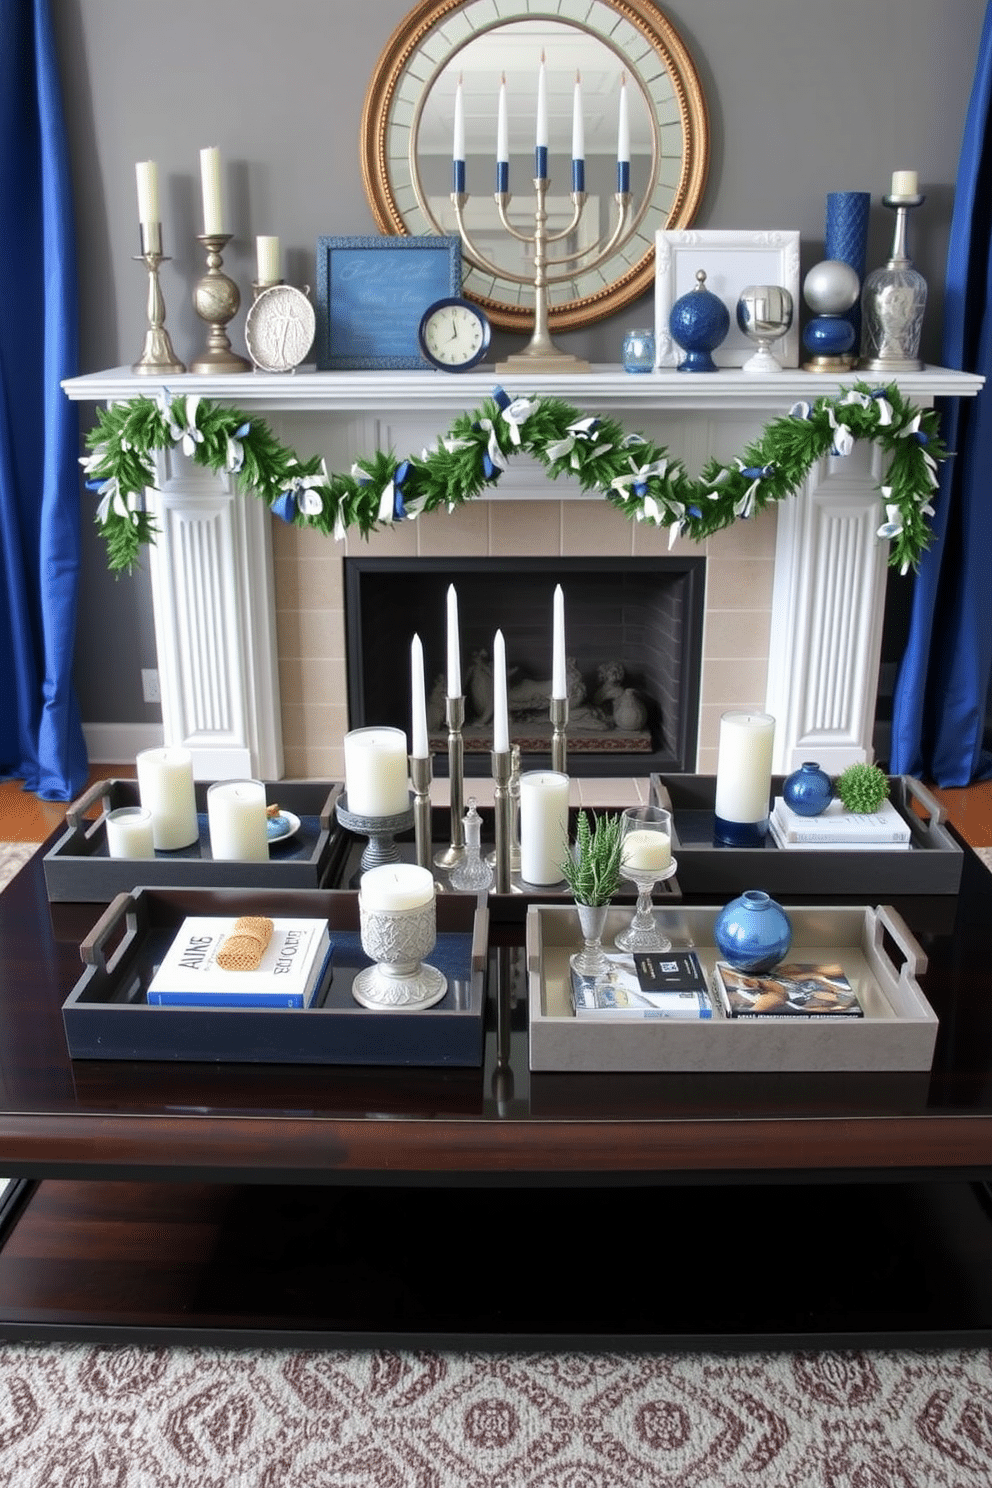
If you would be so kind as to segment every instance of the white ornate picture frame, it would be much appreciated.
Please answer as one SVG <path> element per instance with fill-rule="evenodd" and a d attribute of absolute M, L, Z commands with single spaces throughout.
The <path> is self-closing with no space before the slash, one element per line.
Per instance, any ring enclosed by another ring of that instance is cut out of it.
<path fill-rule="evenodd" d="M 711 354 L 718 367 L 740 367 L 757 348 L 737 326 L 736 307 L 741 291 L 750 285 L 775 284 L 785 287 L 792 295 L 794 306 L 793 323 L 787 334 L 772 344 L 771 351 L 784 369 L 799 366 L 800 270 L 800 233 L 796 230 L 718 230 L 666 229 L 656 232 L 655 299 L 656 367 L 662 370 L 676 368 L 683 354 L 670 335 L 669 323 L 672 306 L 684 294 L 696 288 L 696 272 L 701 269 L 706 273 L 706 288 L 725 302 L 730 315 L 730 328 L 725 341 Z"/>

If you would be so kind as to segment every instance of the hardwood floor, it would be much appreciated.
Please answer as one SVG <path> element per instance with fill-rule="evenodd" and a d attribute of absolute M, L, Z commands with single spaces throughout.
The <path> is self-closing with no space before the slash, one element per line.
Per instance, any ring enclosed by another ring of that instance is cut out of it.
<path fill-rule="evenodd" d="M 40 842 L 64 820 L 67 804 L 41 801 L 31 793 L 23 790 L 20 780 L 0 783 L 0 842 Z M 992 847 L 992 781 L 954 789 L 928 788 L 946 810 L 950 821 L 968 843 L 975 847 Z M 136 770 L 132 764 L 100 764 L 91 767 L 88 784 L 107 778 L 135 778 Z"/>

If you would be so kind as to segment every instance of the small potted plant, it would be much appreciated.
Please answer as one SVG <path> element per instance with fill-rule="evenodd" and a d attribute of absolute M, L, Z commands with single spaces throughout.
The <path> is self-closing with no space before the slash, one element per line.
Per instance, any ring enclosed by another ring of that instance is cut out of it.
<path fill-rule="evenodd" d="M 865 763 L 856 763 L 848 767 L 839 775 L 834 784 L 834 790 L 847 811 L 858 814 L 870 815 L 877 811 L 889 794 L 889 784 L 887 776 L 877 765 Z"/>
<path fill-rule="evenodd" d="M 585 810 L 578 812 L 575 845 L 559 867 L 574 897 L 585 944 L 583 950 L 570 958 L 571 967 L 583 975 L 600 976 L 608 969 L 609 964 L 600 942 L 610 902 L 621 882 L 621 856 L 623 837 L 623 819 L 621 814 L 602 815 L 590 822 Z"/>

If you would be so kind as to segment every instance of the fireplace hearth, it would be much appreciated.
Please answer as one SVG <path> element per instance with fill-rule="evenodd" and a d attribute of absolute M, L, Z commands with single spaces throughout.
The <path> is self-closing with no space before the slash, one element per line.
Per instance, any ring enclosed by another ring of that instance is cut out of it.
<path fill-rule="evenodd" d="M 569 695 L 568 758 L 572 775 L 628 775 L 692 770 L 696 756 L 706 560 L 700 557 L 395 559 L 358 557 L 344 559 L 349 726 L 388 725 L 410 730 L 410 640 L 418 633 L 424 646 L 429 728 L 436 775 L 447 772 L 447 737 L 444 706 L 446 651 L 446 595 L 449 584 L 457 590 L 463 687 L 466 698 L 465 774 L 478 776 L 490 773 L 493 638 L 498 628 L 506 640 L 510 737 L 521 749 L 522 769 L 548 767 L 552 737 L 547 700 L 550 689 L 553 592 L 559 582 L 564 592 Z"/>

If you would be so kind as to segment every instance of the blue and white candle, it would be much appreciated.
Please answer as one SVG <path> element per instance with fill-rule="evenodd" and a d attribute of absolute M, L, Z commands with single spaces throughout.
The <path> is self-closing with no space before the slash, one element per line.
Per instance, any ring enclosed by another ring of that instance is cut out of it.
<path fill-rule="evenodd" d="M 771 778 L 775 720 L 772 715 L 760 711 L 738 710 L 725 713 L 721 716 L 716 781 L 715 806 L 715 837 L 719 841 L 736 846 L 761 846 L 767 831 L 771 790 Z"/>
<path fill-rule="evenodd" d="M 466 188 L 465 143 L 463 85 L 462 77 L 460 74 L 456 87 L 454 105 L 452 189 L 454 193 L 463 194 Z"/>
<path fill-rule="evenodd" d="M 506 193 L 509 189 L 509 157 L 506 82 L 505 74 L 503 73 L 498 98 L 496 164 L 496 193 Z"/>
<path fill-rule="evenodd" d="M 617 170 L 617 193 L 625 193 L 630 191 L 630 141 L 628 103 L 626 85 L 626 74 L 621 79 L 618 125 Z"/>
<path fill-rule="evenodd" d="M 538 79 L 535 143 L 535 175 L 537 179 L 546 180 L 548 175 L 548 114 L 545 55 L 542 50 Z"/>
<path fill-rule="evenodd" d="M 581 92 L 581 78 L 577 70 L 573 94 L 572 145 L 572 189 L 574 193 L 585 192 L 584 166 L 584 131 Z"/>

